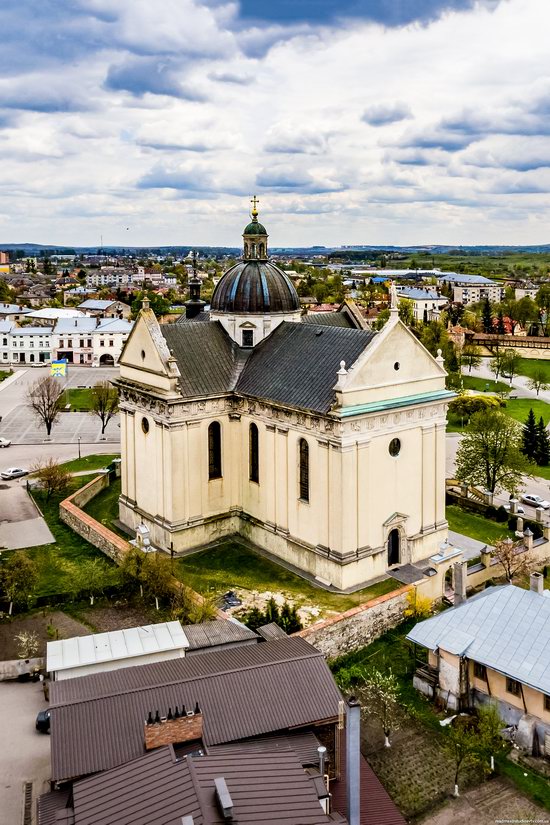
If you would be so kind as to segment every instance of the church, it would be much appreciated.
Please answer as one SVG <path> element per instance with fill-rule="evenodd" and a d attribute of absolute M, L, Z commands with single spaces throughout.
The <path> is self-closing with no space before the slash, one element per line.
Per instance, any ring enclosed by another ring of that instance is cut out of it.
<path fill-rule="evenodd" d="M 268 232 L 259 220 L 255 198 L 250 222 L 243 231 L 243 258 L 220 278 L 207 311 L 197 278 L 191 281 L 185 316 L 173 324 L 159 324 L 146 301 L 120 358 L 121 475 L 120 521 L 132 532 L 143 522 L 150 530 L 152 546 L 177 553 L 190 553 L 226 536 L 237 536 L 323 586 L 349 592 L 383 577 L 391 568 L 429 558 L 448 534 L 445 513 L 445 441 L 446 405 L 453 394 L 446 390 L 443 358 L 434 358 L 399 319 L 394 287 L 389 320 L 379 333 L 367 330 L 355 305 L 345 302 L 338 312 L 303 313 L 296 290 L 288 276 L 268 258 Z"/>

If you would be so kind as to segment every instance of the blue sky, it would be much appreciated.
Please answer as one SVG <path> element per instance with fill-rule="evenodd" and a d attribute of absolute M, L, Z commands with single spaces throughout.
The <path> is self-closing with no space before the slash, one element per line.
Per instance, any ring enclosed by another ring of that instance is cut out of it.
<path fill-rule="evenodd" d="M 547 213 L 550 205 L 550 54 L 547 44 L 550 4 L 533 0 L 241 0 L 1 0 L 0 17 L 0 241 L 81 244 L 155 244 L 239 244 L 251 194 L 257 192 L 273 245 L 450 243 L 541 243 L 549 241 Z"/>

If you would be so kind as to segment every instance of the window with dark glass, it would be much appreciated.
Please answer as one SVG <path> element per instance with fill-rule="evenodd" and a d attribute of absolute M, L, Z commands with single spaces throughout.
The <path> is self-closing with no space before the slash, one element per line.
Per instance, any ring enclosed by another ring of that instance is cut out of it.
<path fill-rule="evenodd" d="M 254 342 L 254 335 L 253 330 L 242 330 L 242 347 L 252 347 Z"/>
<path fill-rule="evenodd" d="M 550 697 L 549 695 L 545 695 L 544 698 L 544 708 L 546 711 L 550 711 Z"/>
<path fill-rule="evenodd" d="M 208 429 L 208 447 L 209 469 L 209 479 L 222 478 L 221 451 L 221 424 L 216 421 L 211 423 Z"/>
<path fill-rule="evenodd" d="M 259 439 L 258 428 L 253 422 L 249 429 L 249 476 L 250 480 L 259 484 Z"/>
<path fill-rule="evenodd" d="M 479 663 L 474 662 L 474 677 L 485 680 L 487 678 L 485 666 Z"/>
<path fill-rule="evenodd" d="M 299 446 L 299 487 L 300 499 L 304 501 L 309 501 L 309 447 L 307 441 L 304 439 L 300 439 Z"/>
<path fill-rule="evenodd" d="M 511 694 L 515 696 L 520 696 L 521 686 L 519 682 L 507 676 L 506 683 L 506 691 Z"/>

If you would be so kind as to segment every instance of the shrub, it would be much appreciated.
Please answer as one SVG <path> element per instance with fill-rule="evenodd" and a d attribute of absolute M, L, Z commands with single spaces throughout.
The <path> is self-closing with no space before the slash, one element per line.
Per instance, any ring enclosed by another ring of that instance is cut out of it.
<path fill-rule="evenodd" d="M 431 615 L 432 609 L 431 600 L 427 597 L 420 595 L 415 587 L 414 589 L 408 592 L 406 597 L 407 605 L 403 615 L 408 618 L 413 617 L 417 619 L 424 619 Z"/>
<path fill-rule="evenodd" d="M 508 513 L 504 506 L 500 505 L 496 512 L 495 518 L 497 522 L 502 523 L 506 522 L 508 518 Z"/>

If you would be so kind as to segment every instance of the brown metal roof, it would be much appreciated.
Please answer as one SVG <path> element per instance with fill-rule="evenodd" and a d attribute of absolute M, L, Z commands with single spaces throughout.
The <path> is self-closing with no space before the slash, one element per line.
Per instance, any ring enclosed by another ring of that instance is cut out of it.
<path fill-rule="evenodd" d="M 237 745 L 223 754 L 177 760 L 171 747 L 163 748 L 120 767 L 75 783 L 73 790 L 75 825 L 95 825 L 113 823 L 120 825 L 181 825 L 182 817 L 192 816 L 194 825 L 222 825 L 225 821 L 217 806 L 214 779 L 224 777 L 233 805 L 233 821 L 241 823 L 267 823 L 291 825 L 327 825 L 331 821 L 321 810 L 314 781 L 306 774 L 292 751 L 269 753 L 245 752 Z"/>
<path fill-rule="evenodd" d="M 274 622 L 272 622 L 257 628 L 257 634 L 267 641 L 286 637 L 287 635 L 283 629 L 279 625 Z"/>
<path fill-rule="evenodd" d="M 238 744 L 239 751 L 248 753 L 257 752 L 270 752 L 293 751 L 302 766 L 317 766 L 319 759 L 317 749 L 321 744 L 313 732 L 307 731 L 305 732 L 290 732 L 284 735 L 272 735 L 225 745 L 219 745 L 211 746 L 208 750 L 208 755 L 215 755 L 233 753 Z"/>
<path fill-rule="evenodd" d="M 209 653 L 197 656 L 106 672 L 53 683 L 51 687 L 51 736 L 52 780 L 61 781 L 108 769 L 141 756 L 144 752 L 143 725 L 149 711 L 166 714 L 169 708 L 185 705 L 190 710 L 198 700 L 204 715 L 203 738 L 206 747 L 298 727 L 307 727 L 321 721 L 337 717 L 340 694 L 322 655 L 299 636 Z"/>
<path fill-rule="evenodd" d="M 406 825 L 405 819 L 377 777 L 366 759 L 361 754 L 360 777 L 360 825 Z M 332 806 L 334 810 L 340 812 L 343 816 L 347 815 L 346 760 L 345 732 L 342 732 L 340 754 L 341 752 L 341 779 L 330 784 L 330 791 L 332 795 Z"/>

